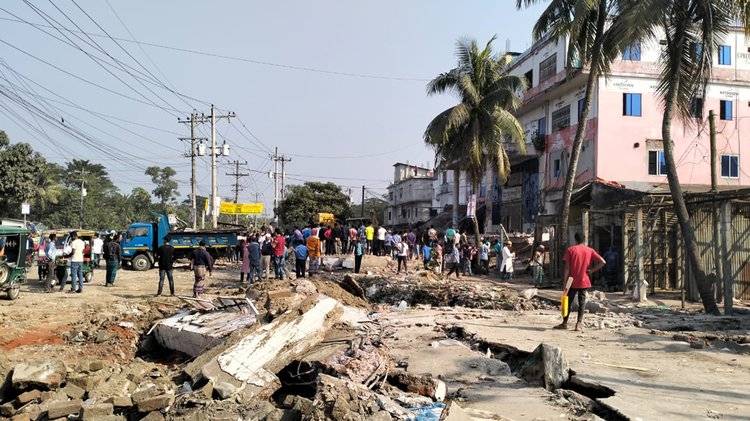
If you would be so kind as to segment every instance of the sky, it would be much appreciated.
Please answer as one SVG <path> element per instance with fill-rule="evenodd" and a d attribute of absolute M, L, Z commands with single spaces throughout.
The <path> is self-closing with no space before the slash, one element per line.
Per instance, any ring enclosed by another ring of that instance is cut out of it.
<path fill-rule="evenodd" d="M 275 150 L 292 160 L 286 163 L 287 185 L 310 181 L 335 182 L 359 202 L 364 184 L 367 197 L 385 194 L 397 161 L 432 167 L 435 153 L 423 144 L 422 135 L 431 118 L 458 101 L 449 95 L 427 97 L 425 87 L 431 78 L 456 66 L 455 41 L 463 37 L 476 38 L 482 45 L 496 34 L 495 51 L 523 51 L 531 45 L 531 27 L 546 2 L 522 11 L 515 10 L 515 0 L 423 0 L 366 2 L 334 0 L 288 2 L 167 0 L 157 2 L 142 0 L 8 0 L 0 4 L 0 126 L 14 142 L 28 142 L 48 160 L 62 164 L 73 159 L 85 159 L 105 165 L 114 183 L 127 195 L 134 187 L 155 188 L 144 170 L 151 165 L 176 169 L 182 201 L 190 193 L 189 143 L 177 138 L 190 136 L 189 125 L 177 122 L 195 112 L 208 114 L 213 103 L 221 115 L 233 112 L 238 117 L 217 122 L 217 142 L 230 144 L 230 155 L 219 159 L 217 174 L 219 196 L 234 200 L 234 160 L 242 162 L 241 172 L 251 175 L 240 178 L 239 202 L 263 202 L 270 212 L 274 194 L 271 153 Z M 210 156 L 197 157 L 197 195 L 210 195 Z M 210 125 L 199 124 L 197 136 L 210 137 Z"/>

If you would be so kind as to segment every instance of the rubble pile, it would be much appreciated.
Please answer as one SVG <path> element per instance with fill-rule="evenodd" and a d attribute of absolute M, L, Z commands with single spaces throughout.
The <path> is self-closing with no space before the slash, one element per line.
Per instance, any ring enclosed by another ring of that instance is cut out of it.
<path fill-rule="evenodd" d="M 371 276 L 363 277 L 357 279 L 370 301 L 377 303 L 396 305 L 403 301 L 409 306 L 422 305 L 429 305 L 437 307 L 447 306 L 451 307 L 458 306 L 469 308 L 518 311 L 527 311 L 537 309 L 555 309 L 553 305 L 533 295 L 529 298 L 524 297 L 513 290 L 496 286 L 492 286 L 469 283 L 463 280 L 449 279 L 441 279 L 428 271 L 422 271 L 412 276 L 396 279 Z"/>

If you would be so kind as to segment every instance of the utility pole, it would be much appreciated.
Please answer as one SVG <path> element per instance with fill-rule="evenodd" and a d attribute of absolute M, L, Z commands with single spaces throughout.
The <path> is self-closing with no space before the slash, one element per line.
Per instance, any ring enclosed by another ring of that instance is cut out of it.
<path fill-rule="evenodd" d="M 234 161 L 235 167 L 235 173 L 226 173 L 226 175 L 235 177 L 235 181 L 234 186 L 235 194 L 234 203 L 239 205 L 239 193 L 241 189 L 239 181 L 241 177 L 249 176 L 249 173 L 240 173 L 240 165 L 246 165 L 248 162 L 241 162 L 238 160 Z M 235 224 L 239 223 L 239 215 L 235 213 Z"/>
<path fill-rule="evenodd" d="M 257 214 L 254 215 L 254 220 L 253 224 L 256 229 L 257 229 Z M 259 194 L 257 191 L 255 194 L 255 203 L 257 204 L 259 200 Z"/>
<path fill-rule="evenodd" d="M 196 149 L 197 145 L 196 141 L 199 140 L 203 141 L 208 139 L 206 138 L 196 138 L 195 134 L 197 114 L 192 112 L 189 119 L 178 119 L 178 123 L 190 123 L 190 138 L 181 137 L 177 139 L 183 141 L 190 140 L 190 152 L 182 155 L 185 157 L 189 157 L 191 160 L 191 219 L 192 227 L 195 231 L 197 228 L 197 219 L 198 215 L 197 210 L 196 187 L 196 161 L 197 151 Z"/>
<path fill-rule="evenodd" d="M 721 303 L 724 297 L 722 290 L 723 284 L 723 274 L 722 251 L 720 247 L 720 234 L 721 224 L 718 203 L 714 202 L 712 213 L 713 220 L 714 264 L 714 268 L 717 303 Z M 711 192 L 715 198 L 718 191 L 717 158 L 716 135 L 715 114 L 714 110 L 709 110 L 709 117 L 710 161 L 711 177 Z"/>
<path fill-rule="evenodd" d="M 361 218 L 364 218 L 365 197 L 365 187 L 363 184 L 362 188 L 361 207 Z"/>
<path fill-rule="evenodd" d="M 84 183 L 85 177 L 85 167 L 81 167 L 81 185 L 80 208 L 80 221 L 79 228 L 81 229 L 83 228 L 84 214 L 84 198 L 87 194 Z"/>
<path fill-rule="evenodd" d="M 217 199 L 218 195 L 217 188 L 217 178 L 216 157 L 219 155 L 228 156 L 229 152 L 229 146 L 224 142 L 220 151 L 218 150 L 216 142 L 216 120 L 226 118 L 228 121 L 236 116 L 234 112 L 230 112 L 225 115 L 216 115 L 216 108 L 212 103 L 211 108 L 211 112 L 209 116 L 202 114 L 199 116 L 195 115 L 194 120 L 199 123 L 205 123 L 210 122 L 211 126 L 211 145 L 210 149 L 211 157 L 211 173 L 212 177 L 211 186 L 210 209 L 212 224 L 212 228 L 217 228 L 218 224 L 218 214 Z"/>
<path fill-rule="evenodd" d="M 278 224 L 278 217 L 276 213 L 276 208 L 278 207 L 279 199 L 279 176 L 278 165 L 280 161 L 281 163 L 282 170 L 281 175 L 281 199 L 283 200 L 285 196 L 284 188 L 285 186 L 285 163 L 291 161 L 291 158 L 287 157 L 283 155 L 279 155 L 278 151 L 278 147 L 275 147 L 274 154 L 270 157 L 274 162 L 274 170 L 273 174 L 274 180 L 274 223 Z"/>

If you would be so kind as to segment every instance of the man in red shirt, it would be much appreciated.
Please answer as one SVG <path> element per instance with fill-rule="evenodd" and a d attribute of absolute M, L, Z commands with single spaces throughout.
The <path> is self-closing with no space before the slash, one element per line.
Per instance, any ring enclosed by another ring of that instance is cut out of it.
<path fill-rule="evenodd" d="M 606 262 L 595 250 L 583 244 L 582 236 L 576 232 L 575 237 L 576 245 L 568 248 L 563 258 L 564 263 L 563 274 L 563 283 L 565 283 L 570 276 L 574 279 L 567 293 L 568 299 L 568 316 L 564 317 L 562 323 L 554 328 L 559 329 L 567 329 L 567 323 L 572 305 L 573 300 L 576 294 L 578 295 L 578 315 L 575 327 L 575 331 L 581 331 L 583 327 L 582 324 L 586 300 L 586 292 L 591 286 L 589 275 L 601 269 L 605 266 Z"/>
<path fill-rule="evenodd" d="M 277 228 L 275 237 L 272 244 L 274 250 L 274 254 L 275 270 L 276 279 L 280 280 L 283 279 L 283 274 L 284 254 L 286 246 L 284 237 L 282 234 L 281 230 Z"/>

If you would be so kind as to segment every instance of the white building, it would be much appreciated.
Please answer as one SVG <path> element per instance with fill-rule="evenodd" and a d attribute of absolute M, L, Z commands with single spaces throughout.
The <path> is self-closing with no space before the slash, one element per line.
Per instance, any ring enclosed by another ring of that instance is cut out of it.
<path fill-rule="evenodd" d="M 394 181 L 388 188 L 388 208 L 385 225 L 398 228 L 411 226 L 417 223 L 427 221 L 433 214 L 433 184 L 436 178 L 432 169 L 397 162 L 394 166 Z"/>

